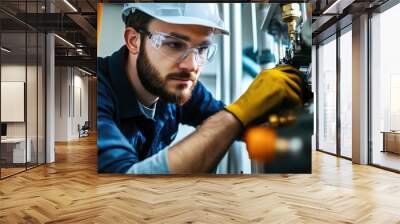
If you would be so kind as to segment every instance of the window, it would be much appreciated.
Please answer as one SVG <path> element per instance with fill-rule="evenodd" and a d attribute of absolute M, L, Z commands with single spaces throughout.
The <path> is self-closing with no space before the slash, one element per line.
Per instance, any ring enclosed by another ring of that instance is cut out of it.
<path fill-rule="evenodd" d="M 347 29 L 343 30 L 340 39 L 340 155 L 345 157 L 352 158 L 352 36 L 351 25 Z"/>
<path fill-rule="evenodd" d="M 6 127 L 6 131 L 2 134 L 2 138 L 0 146 L 0 178 L 4 178 L 41 164 L 45 163 L 45 70 L 44 68 L 46 55 L 45 52 L 45 34 L 23 22 L 29 14 L 41 13 L 44 9 L 40 6 L 45 5 L 44 0 L 31 2 L 23 1 L 0 1 L 0 7 L 14 9 L 18 8 L 20 13 L 15 17 L 9 15 L 0 11 L 0 17 L 4 20 L 0 25 L 0 45 L 1 49 L 0 66 L 1 71 L 0 75 L 1 103 L 0 109 L 2 116 L 1 121 L 2 127 Z M 18 15 L 21 19 L 17 19 Z"/>
<path fill-rule="evenodd" d="M 336 129 L 336 91 L 336 43 L 335 36 L 333 36 L 325 42 L 318 46 L 318 65 L 317 67 L 318 71 L 317 75 L 318 89 L 318 115 L 317 113 L 318 121 L 318 131 L 317 148 L 320 150 L 332 153 L 336 153 Z"/>
<path fill-rule="evenodd" d="M 400 91 L 400 80 L 399 59 L 400 46 L 398 42 L 400 31 L 398 24 L 400 20 L 400 6 L 399 4 L 379 14 L 374 15 L 371 19 L 371 82 L 371 125 L 372 152 L 371 156 L 373 164 L 397 170 L 400 170 L 400 105 L 399 101 Z"/>

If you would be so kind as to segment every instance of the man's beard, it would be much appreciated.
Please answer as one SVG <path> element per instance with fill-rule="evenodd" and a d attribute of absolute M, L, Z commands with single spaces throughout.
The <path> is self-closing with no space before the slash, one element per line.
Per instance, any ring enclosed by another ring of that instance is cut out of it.
<path fill-rule="evenodd" d="M 197 82 L 196 78 L 191 74 L 187 72 L 171 73 L 169 74 L 163 79 L 160 74 L 155 67 L 151 64 L 143 47 L 141 47 L 137 59 L 137 68 L 138 76 L 144 88 L 152 94 L 159 97 L 164 101 L 177 104 L 182 105 L 190 99 L 192 94 L 192 91 L 195 86 Z M 184 91 L 185 86 L 178 86 L 175 91 L 167 91 L 167 80 L 172 77 L 179 78 L 191 79 L 193 81 L 193 85 L 188 90 Z"/>

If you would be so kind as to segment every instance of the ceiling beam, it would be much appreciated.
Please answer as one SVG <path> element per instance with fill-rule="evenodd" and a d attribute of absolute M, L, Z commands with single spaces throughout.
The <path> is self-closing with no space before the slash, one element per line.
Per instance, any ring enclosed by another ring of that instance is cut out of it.
<path fill-rule="evenodd" d="M 86 67 L 94 71 L 98 70 L 97 69 L 97 59 L 96 57 L 88 56 L 55 56 L 55 65 L 58 66 L 73 66 Z"/>

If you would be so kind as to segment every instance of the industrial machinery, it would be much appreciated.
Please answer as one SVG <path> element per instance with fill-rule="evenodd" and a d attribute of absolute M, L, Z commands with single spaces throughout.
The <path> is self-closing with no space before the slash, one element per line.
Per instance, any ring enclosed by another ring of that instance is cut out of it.
<path fill-rule="evenodd" d="M 306 11 L 301 12 L 299 3 L 291 3 L 287 4 L 283 4 L 281 7 L 282 15 L 282 19 L 287 25 L 288 32 L 289 38 L 289 44 L 286 50 L 285 55 L 282 59 L 283 63 L 292 65 L 300 69 L 305 67 L 309 67 L 311 63 L 311 27 L 310 19 L 308 19 Z"/>
<path fill-rule="evenodd" d="M 303 107 L 295 110 L 282 107 L 268 114 L 253 127 L 248 129 L 244 136 L 249 154 L 249 156 L 252 160 L 252 173 L 311 173 L 311 136 L 313 132 L 313 95 L 311 91 L 311 14 L 310 4 L 302 3 L 288 3 L 286 4 L 269 4 L 264 10 L 264 19 L 261 27 L 264 32 L 261 36 L 260 47 L 265 50 L 259 50 L 258 58 L 263 58 L 266 52 L 273 52 L 278 54 L 279 61 L 277 65 L 287 64 L 295 67 L 299 70 L 304 81 L 303 92 Z M 274 47 L 264 41 L 272 35 L 274 40 L 278 40 L 278 49 L 274 51 Z M 263 65 L 269 64 L 268 62 L 255 59 Z"/>

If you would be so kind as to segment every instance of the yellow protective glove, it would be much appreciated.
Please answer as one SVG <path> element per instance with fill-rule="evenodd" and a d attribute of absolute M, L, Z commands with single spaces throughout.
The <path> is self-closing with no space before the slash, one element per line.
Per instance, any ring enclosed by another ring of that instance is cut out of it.
<path fill-rule="evenodd" d="M 284 65 L 272 69 L 264 70 L 259 74 L 257 75 L 255 79 L 243 95 L 236 101 L 224 108 L 234 114 L 242 123 L 245 126 L 259 118 L 268 112 L 278 107 L 283 104 L 295 107 L 302 103 L 301 94 L 301 87 L 303 79 L 299 76 L 300 72 L 292 66 Z"/>

